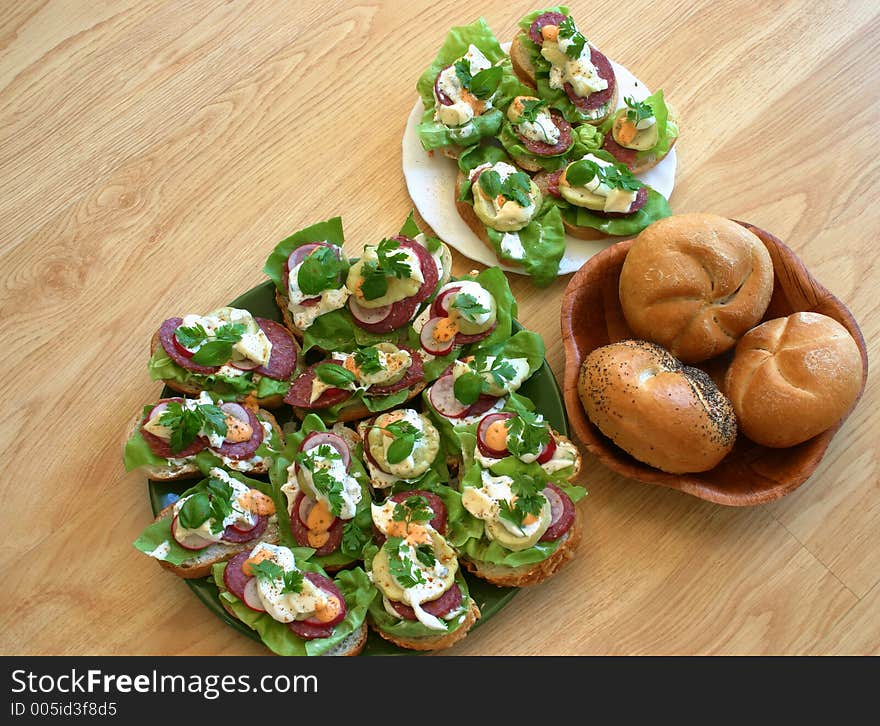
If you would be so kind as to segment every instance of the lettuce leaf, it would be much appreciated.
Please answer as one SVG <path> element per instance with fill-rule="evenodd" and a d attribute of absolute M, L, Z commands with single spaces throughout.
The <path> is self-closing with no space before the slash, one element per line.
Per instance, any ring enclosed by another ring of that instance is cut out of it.
<path fill-rule="evenodd" d="M 293 250 L 305 244 L 314 242 L 327 241 L 342 248 L 344 238 L 341 217 L 335 217 L 330 219 L 310 226 L 297 232 L 278 243 L 266 261 L 263 271 L 273 280 L 277 289 L 284 297 L 288 294 L 284 284 L 285 267 L 288 258 Z"/>
<path fill-rule="evenodd" d="M 291 631 L 286 624 L 276 621 L 267 613 L 259 613 L 249 608 L 225 588 L 223 580 L 224 563 L 214 565 L 213 572 L 214 580 L 220 590 L 220 599 L 240 620 L 259 634 L 263 643 L 274 653 L 287 656 L 320 655 L 332 649 L 361 627 L 369 607 L 376 595 L 376 591 L 365 572 L 360 567 L 338 573 L 334 581 L 342 593 L 348 609 L 345 619 L 335 627 L 331 637 L 311 640 L 304 640 Z M 309 569 L 306 563 L 298 563 L 304 569 Z"/>
<path fill-rule="evenodd" d="M 560 263 L 566 249 L 565 232 L 560 211 L 556 206 L 551 204 L 547 212 L 535 218 L 524 228 L 517 232 L 524 254 L 522 259 L 510 256 L 503 250 L 502 241 L 505 233 L 486 227 L 487 234 L 499 259 L 521 265 L 538 287 L 546 287 L 556 280 Z"/>
<path fill-rule="evenodd" d="M 417 130 L 423 148 L 428 151 L 441 148 L 459 146 L 465 147 L 478 143 L 481 139 L 495 136 L 501 127 L 503 116 L 503 110 L 510 99 L 509 95 L 519 83 L 516 79 L 508 58 L 484 19 L 480 18 L 469 25 L 452 27 L 446 37 L 435 59 L 419 78 L 417 88 L 425 109 Z M 440 71 L 465 54 L 471 44 L 479 48 L 490 62 L 501 65 L 503 72 L 502 80 L 493 102 L 494 108 L 460 127 L 450 128 L 434 119 L 435 101 L 433 90 L 435 80 Z"/>
<path fill-rule="evenodd" d="M 636 212 L 625 217 L 610 217 L 582 207 L 575 206 L 561 200 L 559 205 L 563 220 L 578 227 L 589 227 L 603 232 L 611 236 L 632 236 L 637 234 L 652 223 L 671 214 L 667 199 L 652 188 L 648 187 L 647 201 L 644 207 Z"/>
<path fill-rule="evenodd" d="M 514 161 L 524 160 L 539 165 L 544 171 L 555 171 L 562 168 L 570 162 L 581 158 L 588 153 L 601 149 L 604 139 L 604 133 L 594 126 L 587 124 L 574 128 L 572 132 L 572 145 L 564 152 L 558 155 L 550 157 L 536 155 L 529 152 L 515 132 L 511 123 L 505 122 L 499 138 L 504 148 Z"/>
<path fill-rule="evenodd" d="M 288 480 L 288 469 L 303 440 L 312 432 L 322 432 L 330 430 L 316 414 L 309 414 L 303 421 L 299 431 L 288 435 L 281 450 L 274 458 L 269 474 L 278 520 L 281 543 L 291 548 L 300 547 L 291 531 L 287 497 L 280 489 Z M 312 561 L 324 567 L 340 567 L 362 559 L 364 546 L 372 540 L 372 525 L 370 505 L 371 499 L 368 475 L 362 461 L 362 447 L 360 443 L 352 453 L 350 473 L 361 485 L 361 500 L 356 509 L 354 518 L 349 522 L 360 531 L 361 547 L 354 550 L 348 549 L 345 536 L 339 549 L 329 555 L 312 557 Z"/>
<path fill-rule="evenodd" d="M 131 471 L 142 466 L 167 466 L 168 460 L 155 454 L 141 434 L 140 426 L 149 411 L 153 408 L 153 403 L 144 406 L 137 425 L 124 446 L 124 465 L 126 471 Z"/>

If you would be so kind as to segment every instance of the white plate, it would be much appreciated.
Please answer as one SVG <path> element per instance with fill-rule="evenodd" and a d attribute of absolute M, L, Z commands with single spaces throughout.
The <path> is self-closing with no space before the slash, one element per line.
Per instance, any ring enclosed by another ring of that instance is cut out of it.
<path fill-rule="evenodd" d="M 408 119 L 402 143 L 402 166 L 409 193 L 420 215 L 439 237 L 469 258 L 490 266 L 499 266 L 506 270 L 525 274 L 523 269 L 500 264 L 496 256 L 471 230 L 461 218 L 455 207 L 454 190 L 458 168 L 455 161 L 438 152 L 430 155 L 423 149 L 417 135 L 417 127 L 425 110 L 420 97 L 416 102 Z M 592 256 L 623 237 L 613 237 L 597 240 L 582 240 L 566 235 L 566 251 L 560 262 L 558 274 L 572 273 L 578 269 Z M 653 168 L 637 177 L 668 199 L 673 190 L 676 167 L 676 151 L 674 147 L 665 159 Z M 611 60 L 618 84 L 618 108 L 624 107 L 623 97 L 628 96 L 641 100 L 650 95 L 650 91 L 624 67 Z"/>

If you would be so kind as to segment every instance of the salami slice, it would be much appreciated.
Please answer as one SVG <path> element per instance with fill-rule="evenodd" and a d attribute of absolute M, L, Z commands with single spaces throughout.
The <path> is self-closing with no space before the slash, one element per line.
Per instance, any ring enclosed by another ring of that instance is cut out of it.
<path fill-rule="evenodd" d="M 464 414 L 463 417 L 479 416 L 485 413 L 494 407 L 500 398 L 485 394 L 481 394 L 476 402 L 469 407 Z"/>
<path fill-rule="evenodd" d="M 272 346 L 270 358 L 267 364 L 256 368 L 255 372 L 272 379 L 279 380 L 288 380 L 296 367 L 298 356 L 298 347 L 292 334 L 282 325 L 274 321 L 258 317 L 254 318 L 269 340 Z"/>
<path fill-rule="evenodd" d="M 551 506 L 551 524 L 541 537 L 540 541 L 551 541 L 559 539 L 571 528 L 575 518 L 575 512 L 573 502 L 560 488 L 548 482 L 543 491 Z"/>
<path fill-rule="evenodd" d="M 566 18 L 564 14 L 556 12 L 548 12 L 540 15 L 534 20 L 529 29 L 528 34 L 530 39 L 539 46 L 543 46 L 543 37 L 540 30 L 547 25 L 553 25 L 558 27 Z"/>
<path fill-rule="evenodd" d="M 400 244 L 401 248 L 407 248 L 414 252 L 418 258 L 420 263 L 422 275 L 424 280 L 418 292 L 412 297 L 415 298 L 417 303 L 421 303 L 433 294 L 439 280 L 439 273 L 434 259 L 425 247 L 414 240 L 404 236 L 397 236 L 393 238 Z"/>
<path fill-rule="evenodd" d="M 552 144 L 528 138 L 519 132 L 517 125 L 513 127 L 524 147 L 531 153 L 538 156 L 549 157 L 557 156 L 566 152 L 572 145 L 572 127 L 563 117 L 559 112 L 553 110 L 550 112 L 552 121 L 560 133 L 558 143 Z"/>
<path fill-rule="evenodd" d="M 636 212 L 646 205 L 647 199 L 647 187 L 641 187 L 637 192 L 636 197 L 630 207 L 629 211 L 625 213 L 618 213 L 606 212 L 604 216 L 613 217 L 626 217 Z M 603 214 L 603 212 L 598 212 L 599 214 Z"/>
<path fill-rule="evenodd" d="M 219 366 L 204 366 L 193 362 L 192 359 L 185 356 L 179 351 L 174 341 L 174 335 L 176 330 L 183 323 L 183 319 L 179 317 L 166 319 L 161 325 L 159 331 L 159 335 L 160 341 L 167 355 L 177 364 L 186 369 L 198 374 L 209 375 L 214 373 L 219 370 Z"/>
<path fill-rule="evenodd" d="M 419 305 L 415 295 L 394 303 L 390 305 L 388 314 L 383 318 L 375 322 L 367 322 L 357 315 L 356 309 L 357 303 L 353 298 L 349 298 L 349 306 L 356 324 L 365 331 L 376 333 L 387 333 L 397 329 L 408 323 L 413 317 Z"/>
<path fill-rule="evenodd" d="M 422 609 L 426 612 L 436 617 L 441 618 L 451 613 L 461 606 L 462 599 L 462 593 L 457 583 L 453 583 L 453 585 L 437 599 L 422 604 Z M 414 609 L 406 604 L 389 600 L 393 609 L 399 614 L 401 618 L 408 620 L 417 620 Z"/>
<path fill-rule="evenodd" d="M 565 169 L 564 168 L 551 172 L 540 172 L 536 174 L 533 180 L 542 192 L 556 198 L 562 198 L 559 188 L 559 180 Z"/>
<path fill-rule="evenodd" d="M 587 96 L 578 96 L 569 82 L 565 82 L 564 88 L 571 102 L 578 108 L 584 111 L 590 111 L 601 108 L 610 101 L 615 92 L 616 82 L 615 74 L 608 58 L 595 48 L 591 48 L 591 62 L 596 68 L 599 76 L 607 81 L 607 88 L 603 90 L 592 93 Z"/>
<path fill-rule="evenodd" d="M 290 388 L 283 401 L 292 406 L 309 410 L 320 410 L 341 403 L 352 396 L 352 391 L 336 388 L 326 389 L 315 401 L 310 402 L 313 382 L 316 376 L 315 369 L 317 363 L 310 366 L 292 381 Z M 322 361 L 326 362 L 337 362 L 335 361 Z"/>
<path fill-rule="evenodd" d="M 399 503 L 404 501 L 411 496 L 420 496 L 427 500 L 429 506 L 433 513 L 433 517 L 430 521 L 430 525 L 441 535 L 446 535 L 448 514 L 445 504 L 441 498 L 432 492 L 424 490 L 399 491 L 390 497 L 391 500 Z"/>
<path fill-rule="evenodd" d="M 224 531 L 222 537 L 223 541 L 233 543 L 243 543 L 251 541 L 262 535 L 266 528 L 268 521 L 268 517 L 264 515 L 257 515 L 257 521 L 255 525 L 251 530 L 244 531 L 237 529 L 232 525 L 227 526 Z"/>
<path fill-rule="evenodd" d="M 142 436 L 147 443 L 153 453 L 160 457 L 168 459 L 173 458 L 183 458 L 195 455 L 206 447 L 207 443 L 205 439 L 201 437 L 197 437 L 191 444 L 184 449 L 176 453 L 171 451 L 170 442 L 156 436 L 144 428 L 143 424 L 148 421 L 154 409 L 158 406 L 164 403 L 173 402 L 183 403 L 185 399 L 178 397 L 162 399 L 147 411 L 140 428 L 140 432 Z"/>
<path fill-rule="evenodd" d="M 214 451 L 221 455 L 231 459 L 240 460 L 248 458 L 253 455 L 262 442 L 264 437 L 263 427 L 254 412 L 247 408 L 239 406 L 248 416 L 248 422 L 252 429 L 252 435 L 249 440 L 241 442 L 225 442 L 219 447 L 209 447 Z"/>
<path fill-rule="evenodd" d="M 308 540 L 308 529 L 299 516 L 300 508 L 303 498 L 306 496 L 301 490 L 295 499 L 290 516 L 290 526 L 291 532 L 299 545 L 305 547 L 312 547 Z M 338 550 L 340 546 L 345 522 L 337 517 L 328 531 L 329 537 L 326 543 L 320 547 L 315 549 L 315 556 L 326 556 Z"/>
<path fill-rule="evenodd" d="M 371 386 L 364 394 L 368 396 L 383 396 L 392 394 L 415 385 L 424 378 L 424 369 L 421 355 L 417 352 L 407 347 L 401 346 L 400 350 L 406 350 L 410 353 L 412 361 L 412 365 L 407 369 L 403 377 L 398 381 L 392 384 Z"/>
<path fill-rule="evenodd" d="M 245 551 L 239 553 L 229 560 L 226 565 L 223 576 L 224 583 L 228 591 L 241 600 L 244 600 L 244 592 L 248 582 L 252 578 L 243 572 L 242 567 L 244 563 L 251 555 L 251 551 Z"/>
<path fill-rule="evenodd" d="M 317 587 L 337 598 L 340 604 L 340 611 L 335 619 L 327 623 L 321 623 L 313 619 L 308 619 L 301 621 L 293 621 L 288 624 L 289 629 L 300 637 L 308 640 L 329 637 L 338 623 L 345 619 L 347 612 L 347 605 L 341 592 L 331 579 L 314 572 L 307 572 L 303 575 Z"/>
<path fill-rule="evenodd" d="M 472 334 L 457 333 L 454 340 L 456 345 L 464 345 L 478 342 L 486 338 L 494 331 L 497 326 L 497 320 L 488 329 L 480 333 Z"/>
<path fill-rule="evenodd" d="M 624 163 L 630 171 L 636 160 L 637 150 L 627 148 L 620 145 L 614 140 L 612 132 L 610 130 L 605 136 L 602 148 L 616 158 L 619 162 Z"/>

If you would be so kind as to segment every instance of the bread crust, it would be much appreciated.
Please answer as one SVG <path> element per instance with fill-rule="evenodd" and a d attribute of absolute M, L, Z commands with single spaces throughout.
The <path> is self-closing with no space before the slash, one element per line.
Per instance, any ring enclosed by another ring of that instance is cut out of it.
<path fill-rule="evenodd" d="M 637 175 L 644 173 L 657 165 L 665 158 L 675 145 L 678 137 L 674 137 L 666 153 L 659 156 L 652 154 L 647 155 L 641 159 L 637 163 L 632 166 L 630 170 L 632 174 Z"/>
<path fill-rule="evenodd" d="M 549 557 L 538 563 L 516 567 L 509 567 L 476 561 L 462 556 L 461 561 L 468 571 L 480 578 L 498 586 L 511 587 L 526 587 L 539 584 L 555 574 L 568 562 L 574 558 L 576 549 L 582 538 L 583 522 L 580 510 L 575 506 L 575 520 L 568 532 L 564 534 L 556 551 Z"/>
<path fill-rule="evenodd" d="M 473 599 L 469 597 L 469 607 L 467 615 L 461 626 L 454 631 L 438 637 L 410 638 L 410 639 L 401 638 L 385 632 L 371 622 L 372 629 L 385 639 L 399 647 L 419 651 L 429 651 L 445 649 L 462 640 L 480 617 L 480 611 Z M 381 597 L 381 593 L 377 596 Z"/>

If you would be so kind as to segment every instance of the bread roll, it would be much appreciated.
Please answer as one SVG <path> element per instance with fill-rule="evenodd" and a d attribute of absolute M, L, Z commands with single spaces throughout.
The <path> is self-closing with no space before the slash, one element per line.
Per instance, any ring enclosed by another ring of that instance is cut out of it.
<path fill-rule="evenodd" d="M 627 340 L 598 348 L 590 353 L 582 365 L 578 383 L 579 394 L 589 419 L 612 441 L 640 461 L 669 473 L 684 473 L 705 471 L 714 467 L 733 447 L 737 430 L 733 406 L 704 371 L 685 366 L 660 346 L 646 341 Z"/>
<path fill-rule="evenodd" d="M 707 214 L 686 214 L 668 217 L 653 223 L 637 236 L 625 259 L 619 282 L 620 303 L 627 322 L 635 335 L 662 345 L 673 355 L 687 363 L 701 362 L 731 349 L 744 333 L 759 322 L 767 309 L 773 289 L 773 269 L 768 250 L 757 236 L 742 226 L 723 217 Z"/>
<path fill-rule="evenodd" d="M 861 389 L 863 372 L 860 350 L 849 332 L 835 320 L 819 313 L 802 312 L 768 321 L 748 332 L 737 345 L 734 359 L 726 373 L 725 388 L 731 399 L 743 433 L 757 443 L 770 447 L 792 446 L 807 440 L 827 429 L 839 421 L 855 402 Z"/>

